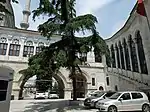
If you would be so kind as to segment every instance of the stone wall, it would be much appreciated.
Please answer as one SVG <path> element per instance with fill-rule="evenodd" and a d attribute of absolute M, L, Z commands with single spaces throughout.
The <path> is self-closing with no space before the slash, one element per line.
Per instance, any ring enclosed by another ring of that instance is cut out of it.
<path fill-rule="evenodd" d="M 110 50 L 111 51 L 112 44 L 114 46 L 115 58 L 116 67 L 112 67 L 114 66 L 112 64 L 111 67 L 108 67 L 108 73 L 106 74 L 110 75 L 111 79 L 113 79 L 111 83 L 114 88 L 116 84 L 120 90 L 138 90 L 141 88 L 148 88 L 148 85 L 150 85 L 150 37 L 150 28 L 148 27 L 148 23 L 146 17 L 140 15 L 136 13 L 136 9 L 134 8 L 131 13 L 129 18 L 123 27 L 115 34 L 110 38 L 106 40 L 107 45 L 108 45 Z M 124 41 L 126 41 L 127 45 L 128 46 L 131 70 L 129 70 L 127 69 L 127 65 L 128 64 L 124 63 L 125 67 L 126 68 L 122 68 L 122 66 L 119 67 L 118 64 L 118 59 L 119 59 L 120 63 L 120 65 L 122 64 L 121 61 L 122 61 L 121 58 L 120 44 L 120 42 L 122 47 L 124 56 L 123 59 L 125 63 L 126 60 L 125 55 Z M 140 32 L 142 42 L 142 46 L 144 51 L 145 56 L 145 60 L 143 60 L 146 64 L 148 72 L 142 73 L 142 68 L 141 61 L 143 58 L 141 60 L 140 56 L 142 52 L 139 53 L 138 50 L 139 50 L 137 38 L 137 32 Z M 134 67 L 132 63 L 133 59 L 131 56 L 131 55 L 133 52 L 130 47 L 130 42 L 129 38 L 131 37 L 135 47 L 134 53 L 135 53 L 137 57 L 138 71 L 139 72 L 135 72 L 133 68 Z M 149 19 L 150 17 L 150 2 L 147 0 L 144 1 L 148 17 Z M 119 54 L 118 52 L 119 58 L 118 57 L 117 59 L 117 52 L 115 46 L 117 46 L 119 50 Z M 110 53 L 110 56 L 112 56 L 111 52 Z"/>

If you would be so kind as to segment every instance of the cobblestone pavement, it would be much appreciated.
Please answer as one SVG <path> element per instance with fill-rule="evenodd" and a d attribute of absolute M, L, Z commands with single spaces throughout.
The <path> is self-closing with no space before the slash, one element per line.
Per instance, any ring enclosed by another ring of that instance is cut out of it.
<path fill-rule="evenodd" d="M 55 104 L 54 105 L 55 101 L 53 99 L 53 101 L 49 99 L 50 100 L 25 100 L 19 101 L 17 100 L 11 101 L 10 110 L 9 112 L 98 112 L 98 110 L 96 109 L 89 109 L 84 107 L 82 102 L 80 105 L 81 106 L 68 106 L 70 107 L 61 106 L 62 104 L 57 106 L 56 104 L 56 108 L 52 106 L 52 102 L 54 106 Z M 58 101 L 60 100 L 55 100 Z M 60 102 L 62 101 L 61 99 Z"/>

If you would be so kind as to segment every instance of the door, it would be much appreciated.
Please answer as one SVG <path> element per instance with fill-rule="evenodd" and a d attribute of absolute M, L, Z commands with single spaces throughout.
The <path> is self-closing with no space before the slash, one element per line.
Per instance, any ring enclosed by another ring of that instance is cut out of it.
<path fill-rule="evenodd" d="M 135 110 L 141 110 L 142 108 L 142 103 L 144 102 L 143 99 L 143 95 L 141 93 L 137 92 L 133 92 L 132 94 L 131 92 L 132 98 L 132 109 Z"/>
<path fill-rule="evenodd" d="M 121 111 L 125 111 L 130 110 L 132 106 L 131 105 L 131 97 L 130 93 L 126 93 L 122 94 L 122 95 L 119 100 L 120 102 L 118 106 L 118 109 Z"/>

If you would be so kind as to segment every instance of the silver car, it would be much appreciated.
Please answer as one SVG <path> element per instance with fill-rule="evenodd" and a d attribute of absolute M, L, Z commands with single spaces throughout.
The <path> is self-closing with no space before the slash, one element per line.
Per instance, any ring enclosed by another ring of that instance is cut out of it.
<path fill-rule="evenodd" d="M 147 96 L 144 92 L 134 91 L 126 91 L 124 92 L 118 92 L 111 96 L 110 98 L 99 101 L 96 105 L 96 109 L 97 108 L 101 111 L 107 112 L 111 112 L 126 111 L 137 111 L 150 112 L 150 108 L 149 101 Z"/>

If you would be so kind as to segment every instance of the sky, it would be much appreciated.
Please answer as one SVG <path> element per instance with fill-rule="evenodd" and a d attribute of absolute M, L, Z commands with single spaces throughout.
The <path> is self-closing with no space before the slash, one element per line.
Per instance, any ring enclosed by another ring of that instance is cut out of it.
<path fill-rule="evenodd" d="M 97 17 L 98 21 L 97 25 L 96 23 L 97 30 L 102 38 L 106 39 L 111 37 L 114 34 L 124 25 L 130 14 L 130 13 L 134 6 L 136 2 L 136 0 L 76 0 L 76 10 L 77 16 L 87 14 L 92 14 Z M 13 7 L 15 15 L 15 21 L 16 27 L 20 28 L 20 23 L 23 19 L 22 12 L 25 6 L 25 4 L 26 0 L 20 0 L 19 3 L 20 4 L 13 4 Z M 29 21 L 30 27 L 27 29 L 32 30 L 36 30 L 37 32 L 37 26 L 47 20 L 45 19 L 47 18 L 40 17 L 35 20 L 37 21 L 33 21 L 32 18 L 32 13 L 29 19 Z M 40 0 L 31 0 L 31 11 L 37 8 L 39 3 L 37 2 Z M 81 35 L 80 33 L 77 35 Z M 88 33 L 87 34 L 88 36 Z"/>

